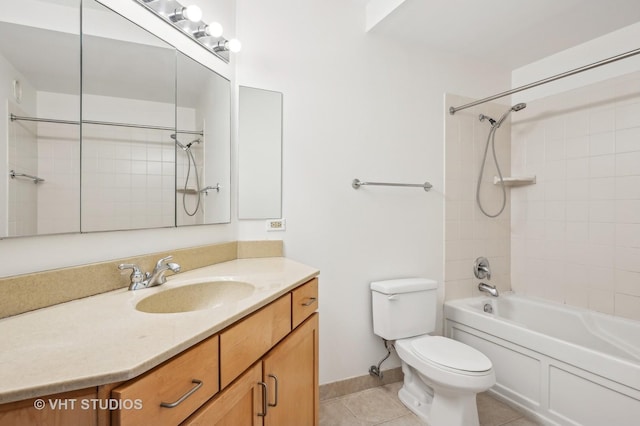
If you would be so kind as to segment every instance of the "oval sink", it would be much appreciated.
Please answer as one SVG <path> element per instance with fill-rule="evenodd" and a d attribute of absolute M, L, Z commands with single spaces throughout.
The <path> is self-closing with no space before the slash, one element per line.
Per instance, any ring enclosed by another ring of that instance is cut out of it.
<path fill-rule="evenodd" d="M 138 311 L 149 313 L 175 313 L 209 309 L 220 307 L 226 304 L 233 303 L 243 299 L 253 294 L 255 287 L 248 283 L 236 281 L 212 281 L 182 286 L 157 293 L 140 300 L 135 307 Z"/>

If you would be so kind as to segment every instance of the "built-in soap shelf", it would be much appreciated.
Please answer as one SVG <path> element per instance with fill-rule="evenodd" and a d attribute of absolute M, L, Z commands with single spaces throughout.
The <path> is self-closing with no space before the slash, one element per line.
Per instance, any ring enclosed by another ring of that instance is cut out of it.
<path fill-rule="evenodd" d="M 506 186 L 521 186 L 535 184 L 536 182 L 536 176 L 520 176 L 516 177 L 503 177 L 503 181 Z M 498 176 L 494 176 L 494 182 L 495 186 L 500 184 L 500 179 Z"/>

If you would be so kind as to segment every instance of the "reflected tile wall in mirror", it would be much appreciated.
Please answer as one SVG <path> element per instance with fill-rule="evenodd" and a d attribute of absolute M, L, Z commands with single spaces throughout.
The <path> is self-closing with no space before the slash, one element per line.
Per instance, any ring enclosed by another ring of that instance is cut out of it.
<path fill-rule="evenodd" d="M 131 22 L 94 2 L 87 0 L 87 7 L 83 11 L 83 68 L 82 187 L 82 232 L 162 227 L 175 226 L 175 153 L 172 135 L 175 131 L 175 66 L 176 54 L 174 48 Z"/>

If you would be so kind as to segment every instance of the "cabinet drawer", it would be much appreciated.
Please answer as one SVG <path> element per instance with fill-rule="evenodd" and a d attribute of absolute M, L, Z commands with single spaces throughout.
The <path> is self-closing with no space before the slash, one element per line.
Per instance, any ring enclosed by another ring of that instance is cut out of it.
<path fill-rule="evenodd" d="M 292 328 L 295 328 L 314 312 L 318 309 L 318 278 L 313 278 L 313 279 L 292 291 Z"/>
<path fill-rule="evenodd" d="M 123 409 L 112 412 L 112 425 L 140 425 L 144 424 L 169 425 L 178 424 L 185 419 L 219 390 L 218 377 L 218 351 L 219 345 L 218 336 L 214 336 L 200 343 L 136 379 L 130 381 L 112 390 L 112 398 L 123 400 L 122 405 Z M 161 406 L 166 404 L 173 405 L 173 407 Z"/>
<path fill-rule="evenodd" d="M 238 379 L 208 402 L 184 422 L 180 426 L 216 426 L 220 425 L 243 426 L 263 426 L 262 417 L 258 414 L 263 412 L 266 402 L 264 389 L 259 385 L 262 380 L 262 368 L 261 363 L 256 363 Z"/>
<path fill-rule="evenodd" d="M 230 383 L 291 331 L 291 295 L 287 294 L 220 333 L 220 378 L 222 389 Z"/>

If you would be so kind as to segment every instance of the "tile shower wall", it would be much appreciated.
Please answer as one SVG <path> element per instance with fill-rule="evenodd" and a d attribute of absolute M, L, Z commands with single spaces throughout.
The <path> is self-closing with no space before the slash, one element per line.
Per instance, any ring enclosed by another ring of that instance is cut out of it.
<path fill-rule="evenodd" d="M 510 214 L 509 189 L 507 189 L 507 201 L 505 211 L 496 218 L 488 218 L 480 211 L 475 200 L 477 180 L 490 127 L 487 121 L 479 122 L 479 113 L 498 119 L 508 107 L 494 104 L 486 104 L 461 111 L 453 115 L 446 114 L 445 122 L 445 300 L 478 295 L 477 285 L 480 281 L 473 276 L 472 267 L 474 260 L 480 256 L 488 257 L 491 265 L 492 277 L 489 282 L 502 291 L 510 290 Z M 481 198 L 485 210 L 491 214 L 498 213 L 502 203 L 502 192 L 499 186 L 493 184 L 493 177 L 497 175 L 490 148 L 481 186 Z M 510 176 L 510 126 L 507 120 L 496 133 L 495 142 L 496 152 L 503 176 Z M 453 95 L 445 95 L 445 105 L 461 105 L 473 100 Z"/>
<path fill-rule="evenodd" d="M 512 133 L 512 169 L 515 174 L 536 174 L 538 184 L 512 191 L 511 225 L 512 288 L 518 292 L 615 315 L 640 320 L 640 72 L 627 75 L 531 102 L 527 109 L 513 116 Z"/>

